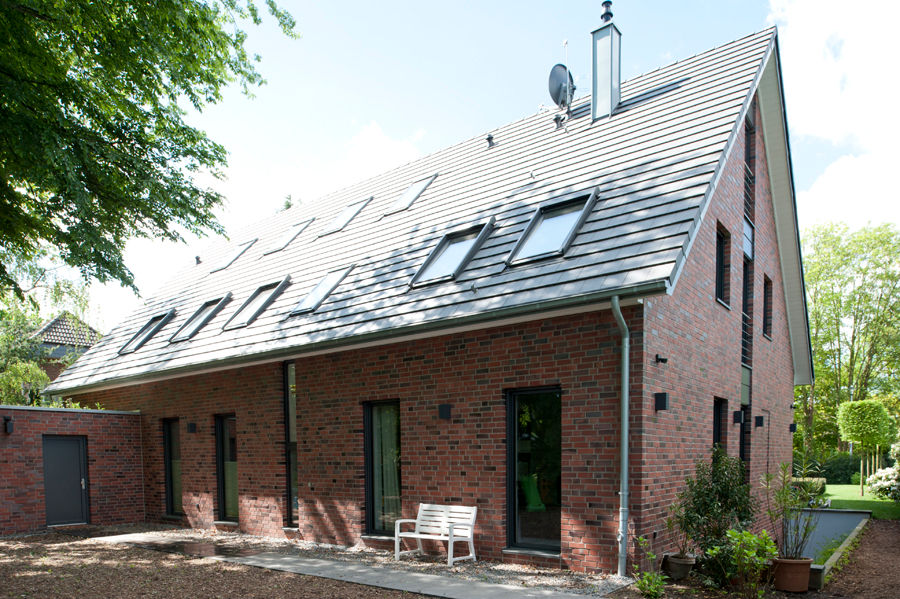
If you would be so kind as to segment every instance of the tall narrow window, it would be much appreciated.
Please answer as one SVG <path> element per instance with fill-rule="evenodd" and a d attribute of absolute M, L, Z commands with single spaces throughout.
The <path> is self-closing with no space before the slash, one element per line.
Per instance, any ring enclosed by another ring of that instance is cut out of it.
<path fill-rule="evenodd" d="M 561 392 L 557 389 L 512 390 L 508 395 L 508 495 L 508 541 L 511 546 L 555 550 L 560 550 L 561 528 Z"/>
<path fill-rule="evenodd" d="M 401 505 L 401 456 L 399 410 L 399 402 L 380 402 L 365 405 L 364 415 L 366 478 L 366 527 L 369 533 L 382 534 L 393 534 L 394 522 L 400 517 Z"/>
<path fill-rule="evenodd" d="M 771 339 L 772 333 L 772 321 L 773 317 L 772 313 L 773 305 L 772 307 L 773 300 L 772 296 L 773 292 L 772 281 L 766 276 L 764 276 L 763 313 L 763 334 L 767 337 Z"/>
<path fill-rule="evenodd" d="M 726 230 L 720 226 L 716 232 L 715 278 L 715 290 L 716 298 L 727 305 L 730 300 L 730 279 L 729 275 L 730 265 L 730 236 Z"/>
<path fill-rule="evenodd" d="M 239 516 L 238 497 L 237 443 L 236 428 L 236 415 L 216 415 L 216 449 L 218 496 L 218 509 L 219 519 L 225 521 L 237 521 Z"/>
<path fill-rule="evenodd" d="M 725 448 L 726 438 L 726 428 L 722 425 L 726 422 L 727 414 L 727 400 L 720 398 L 715 398 L 713 409 L 713 445 Z"/>
<path fill-rule="evenodd" d="M 754 275 L 753 262 L 745 257 L 743 264 L 742 301 L 742 364 L 748 366 L 752 366 L 753 349 L 753 279 Z"/>
<path fill-rule="evenodd" d="M 287 474 L 286 478 L 287 484 L 287 501 L 286 520 L 288 526 L 299 526 L 299 516 L 297 454 L 296 370 L 294 362 L 285 362 L 284 367 L 284 401 L 285 423 L 285 459 Z"/>
<path fill-rule="evenodd" d="M 183 514 L 182 498 L 181 456 L 179 419 L 164 419 L 163 425 L 164 460 L 165 468 L 165 489 L 166 515 L 179 515 Z"/>

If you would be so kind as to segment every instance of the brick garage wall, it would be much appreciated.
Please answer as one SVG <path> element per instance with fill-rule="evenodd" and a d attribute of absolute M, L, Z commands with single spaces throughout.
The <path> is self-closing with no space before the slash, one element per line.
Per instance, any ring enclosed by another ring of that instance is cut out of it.
<path fill-rule="evenodd" d="M 535 561 L 529 558 L 502 555 L 506 542 L 506 407 L 504 390 L 555 385 L 562 389 L 562 490 L 563 510 L 561 559 L 552 563 L 578 569 L 614 569 L 618 512 L 619 332 L 609 311 L 570 316 L 296 360 L 300 537 L 312 541 L 353 545 L 361 541 L 365 529 L 363 414 L 365 401 L 400 400 L 402 441 L 402 515 L 414 518 L 419 502 L 475 504 L 479 509 L 475 547 L 480 558 Z M 282 364 L 275 363 L 140 385 L 78 398 L 121 409 L 141 409 L 148 518 L 159 519 L 164 511 L 164 475 L 162 451 L 162 418 L 180 418 L 184 501 L 187 524 L 211 527 L 217 502 L 213 414 L 233 411 L 237 418 L 240 529 L 255 534 L 282 535 L 285 489 Z M 633 331 L 633 361 L 640 355 L 640 306 L 624 308 Z M 438 419 L 438 404 L 452 404 L 452 420 Z M 187 422 L 197 424 L 196 434 L 186 433 Z"/>
<path fill-rule="evenodd" d="M 78 410 L 0 406 L 0 422 L 6 417 L 11 418 L 14 426 L 13 434 L 0 433 L 0 534 L 10 534 L 37 530 L 46 527 L 43 462 L 43 435 L 85 436 L 88 467 L 90 520 L 92 524 L 113 524 L 144 521 L 140 426 L 138 415 Z"/>
<path fill-rule="evenodd" d="M 745 140 L 742 126 L 740 136 L 725 165 L 722 177 L 672 296 L 646 300 L 643 394 L 633 406 L 640 411 L 634 415 L 636 447 L 640 459 L 631 461 L 636 473 L 631 506 L 636 510 L 636 532 L 656 541 L 657 552 L 672 548 L 672 538 L 665 526 L 665 519 L 684 478 L 693 474 L 695 461 L 709 457 L 712 440 L 713 400 L 718 397 L 728 400 L 723 425 L 728 453 L 736 457 L 739 453 L 740 425 L 732 424 L 732 412 L 741 408 L 741 324 L 743 261 L 742 240 Z M 764 427 L 751 429 L 750 480 L 755 494 L 760 498 L 759 483 L 766 470 L 774 471 L 780 462 L 791 460 L 790 405 L 793 400 L 793 368 L 772 202 L 761 126 L 750 143 L 756 143 L 756 179 L 753 342 L 752 415 L 764 417 Z M 715 298 L 715 258 L 717 222 L 731 233 L 730 272 L 730 307 L 721 304 Z M 773 284 L 773 324 L 771 340 L 763 335 L 763 276 L 768 276 Z M 669 392 L 670 410 L 656 413 L 653 402 L 653 392 Z M 669 359 L 667 364 L 656 363 L 656 353 Z"/>

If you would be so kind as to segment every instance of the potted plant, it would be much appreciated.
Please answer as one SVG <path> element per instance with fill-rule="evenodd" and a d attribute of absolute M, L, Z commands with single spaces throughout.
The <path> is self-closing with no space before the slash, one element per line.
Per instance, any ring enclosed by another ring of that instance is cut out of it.
<path fill-rule="evenodd" d="M 681 580 L 689 574 L 696 561 L 695 556 L 689 553 L 692 544 L 689 535 L 695 517 L 686 507 L 683 496 L 679 495 L 679 501 L 671 507 L 671 515 L 666 522 L 667 528 L 675 534 L 677 550 L 674 555 L 667 555 L 664 561 L 664 567 L 672 580 Z"/>
<path fill-rule="evenodd" d="M 780 526 L 781 530 L 778 541 L 778 557 L 773 561 L 774 569 L 774 583 L 777 590 L 793 592 L 804 592 L 808 590 L 810 569 L 813 560 L 805 555 L 808 542 L 817 524 L 821 499 L 811 491 L 811 485 L 793 485 L 790 463 L 782 463 L 776 475 L 768 474 L 764 476 L 763 487 L 766 492 L 767 514 L 776 528 Z"/>

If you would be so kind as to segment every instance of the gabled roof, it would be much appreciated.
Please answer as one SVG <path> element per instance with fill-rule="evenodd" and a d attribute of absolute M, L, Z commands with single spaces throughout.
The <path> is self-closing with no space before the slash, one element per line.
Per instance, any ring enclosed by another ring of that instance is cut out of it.
<path fill-rule="evenodd" d="M 183 271 L 58 378 L 49 391 L 76 392 L 225 367 L 394 340 L 432 332 L 595 305 L 616 295 L 624 299 L 668 292 L 678 276 L 756 87 L 775 50 L 775 29 L 768 29 L 623 83 L 621 104 L 612 117 L 590 122 L 590 97 L 574 101 L 566 126 L 557 128 L 553 112 L 544 111 L 490 132 L 494 144 L 479 136 L 335 193 L 311 205 L 301 205 L 268 218 L 203 255 L 202 262 Z M 593 195 L 597 200 L 563 256 L 519 264 L 507 264 L 508 257 L 538 208 L 552 202 Z M 491 222 L 494 226 L 456 278 L 425 285 L 411 285 L 412 278 L 445 234 Z M 249 326 L 227 331 L 221 327 L 258 287 L 289 278 L 289 284 Z M 169 337 L 205 302 L 231 292 L 235 299 L 188 342 L 170 344 Z M 329 273 L 352 267 L 348 274 L 314 311 L 290 315 L 295 306 Z M 174 309 L 177 315 L 137 351 L 119 356 L 118 351 L 155 315 Z M 414 183 L 437 173 L 436 178 L 408 209 L 390 212 L 398 197 Z M 265 253 L 290 227 L 310 218 L 315 220 L 281 251 Z M 372 198 L 340 231 L 329 232 L 328 226 L 345 208 Z M 239 244 L 260 238 L 226 269 L 210 273 L 209 264 L 217 264 Z"/>
<path fill-rule="evenodd" d="M 37 338 L 44 344 L 86 348 L 90 347 L 99 341 L 101 337 L 100 333 L 73 315 L 67 312 L 63 312 L 58 316 L 45 322 L 36 332 L 32 334 L 32 338 Z"/>

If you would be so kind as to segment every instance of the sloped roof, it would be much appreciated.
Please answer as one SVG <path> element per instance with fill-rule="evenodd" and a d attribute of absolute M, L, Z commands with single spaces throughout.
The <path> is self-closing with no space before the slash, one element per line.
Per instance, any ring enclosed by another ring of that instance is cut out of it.
<path fill-rule="evenodd" d="M 95 344 L 101 337 L 100 333 L 73 315 L 67 312 L 63 312 L 58 316 L 45 322 L 36 332 L 32 334 L 32 338 L 36 338 L 45 344 L 87 348 Z"/>
<path fill-rule="evenodd" d="M 556 128 L 553 112 L 544 111 L 492 131 L 494 147 L 481 135 L 327 196 L 314 204 L 298 206 L 265 219 L 201 256 L 201 263 L 187 268 L 59 377 L 49 391 L 81 391 L 242 363 L 281 358 L 481 322 L 595 303 L 616 294 L 623 298 L 668 292 L 684 261 L 742 117 L 774 48 L 774 27 L 625 82 L 620 106 L 611 118 L 591 122 L 589 96 L 575 101 L 566 127 Z M 505 261 L 539 205 L 596 192 L 598 201 L 563 257 L 510 266 Z M 411 287 L 410 280 L 445 233 L 496 219 L 492 232 L 456 280 Z M 290 276 L 286 290 L 249 326 L 225 331 L 221 328 L 258 286 L 281 281 Z M 189 341 L 170 343 L 169 338 L 204 303 L 231 292 L 233 299 Z M 327 273 L 353 265 L 352 271 L 314 312 L 290 316 L 292 309 Z M 139 350 L 121 356 L 118 352 L 152 316 L 175 309 L 175 316 Z M 437 173 L 437 177 L 408 210 L 385 214 L 411 184 Z M 349 224 L 337 232 L 319 236 L 348 205 L 373 198 Z M 316 219 L 282 251 L 264 253 L 288 228 L 310 218 Z M 209 272 L 239 245 L 259 238 L 227 269 Z"/>

